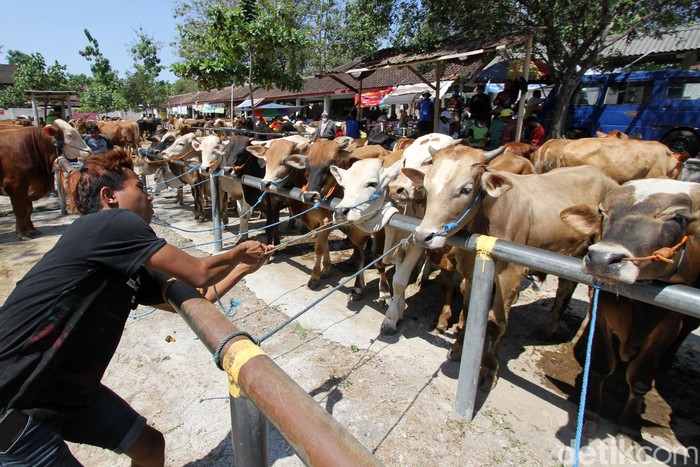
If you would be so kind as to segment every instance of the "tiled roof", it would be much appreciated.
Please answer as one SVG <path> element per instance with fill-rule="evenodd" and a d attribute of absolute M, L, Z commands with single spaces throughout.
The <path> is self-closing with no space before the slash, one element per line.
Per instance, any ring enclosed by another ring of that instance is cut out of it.
<path fill-rule="evenodd" d="M 7 64 L 0 64 L 0 85 L 10 85 L 14 84 L 13 74 L 16 70 L 16 66 Z"/>
<path fill-rule="evenodd" d="M 628 42 L 623 39 L 616 42 L 609 48 L 604 51 L 604 55 L 640 56 L 649 53 L 663 53 L 687 51 L 700 49 L 700 22 L 689 26 L 684 26 L 663 34 L 657 38 L 650 36 L 645 36 L 639 37 Z M 616 39 L 612 37 L 611 41 Z"/>

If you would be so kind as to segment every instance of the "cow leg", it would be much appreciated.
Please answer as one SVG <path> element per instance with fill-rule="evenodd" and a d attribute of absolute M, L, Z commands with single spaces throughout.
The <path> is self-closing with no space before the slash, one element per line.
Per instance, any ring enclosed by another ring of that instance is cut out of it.
<path fill-rule="evenodd" d="M 320 282 L 320 279 L 328 276 L 332 265 L 330 257 L 328 241 L 331 230 L 326 230 L 318 234 L 315 246 L 316 259 L 315 264 L 312 270 L 311 277 L 306 286 L 312 290 L 317 288 Z"/>
<path fill-rule="evenodd" d="M 628 399 L 619 421 L 619 425 L 621 433 L 630 437 L 635 440 L 641 440 L 641 433 L 642 419 L 641 414 L 643 401 L 646 394 L 651 389 L 656 373 L 659 360 L 671 346 L 680 333 L 683 322 L 683 314 L 657 309 L 656 312 L 664 315 L 645 340 L 639 352 L 629 363 L 626 373 L 626 378 L 629 388 Z M 645 310 L 635 310 L 635 317 L 640 320 L 649 318 Z"/>
<path fill-rule="evenodd" d="M 229 222 L 229 216 L 228 209 L 229 199 L 227 191 L 219 190 L 220 210 L 220 214 L 221 222 L 222 226 L 227 226 Z"/>
<path fill-rule="evenodd" d="M 498 355 L 498 344 L 501 337 L 506 331 L 509 312 L 517 293 L 518 287 L 527 272 L 526 268 L 516 264 L 496 261 L 495 277 L 496 291 L 493 305 L 489 312 L 486 334 L 487 343 L 482 362 L 481 377 L 484 386 L 488 388 L 496 385 L 499 366 Z"/>
<path fill-rule="evenodd" d="M 270 198 L 274 195 L 267 194 L 267 199 L 263 201 L 263 208 L 266 214 L 266 227 L 267 243 L 276 246 L 280 244 L 280 233 L 279 224 L 280 212 L 282 205 L 278 204 L 278 201 Z M 274 224 L 274 226 L 270 228 L 269 226 Z"/>
<path fill-rule="evenodd" d="M 454 295 L 454 283 L 453 274 L 455 265 L 451 260 L 449 253 L 445 253 L 439 260 L 439 266 L 440 272 L 439 277 L 444 295 L 443 303 L 436 328 L 439 332 L 444 333 L 447 329 L 449 325 L 449 321 L 452 316 L 452 302 Z"/>
<path fill-rule="evenodd" d="M 176 190 L 176 205 L 181 206 L 184 204 L 184 193 L 182 187 L 178 187 Z M 194 189 L 193 192 L 194 194 Z"/>
<path fill-rule="evenodd" d="M 13 187 L 4 186 L 4 189 L 10 198 L 11 203 L 15 216 L 16 232 L 20 240 L 30 240 L 32 237 L 32 231 L 36 231 L 31 221 L 31 214 L 33 210 L 32 203 L 27 194 L 29 189 L 27 186 Z"/>
<path fill-rule="evenodd" d="M 366 258 L 365 249 L 369 236 L 364 237 L 362 240 L 355 239 L 353 234 L 351 237 L 353 244 L 353 248 L 357 257 L 357 265 L 358 271 L 364 268 Z M 364 292 L 365 284 L 364 271 L 356 276 L 353 288 L 348 298 L 349 301 L 360 301 Z"/>
<path fill-rule="evenodd" d="M 403 313 L 406 307 L 405 300 L 405 290 L 409 282 L 411 273 L 423 253 L 423 248 L 418 246 L 411 242 L 408 247 L 403 260 L 397 259 L 395 272 L 392 283 L 393 291 L 392 299 L 381 326 L 380 332 L 384 335 L 390 335 L 395 333 L 397 328 L 397 324 L 403 317 Z"/>
<path fill-rule="evenodd" d="M 559 278 L 558 285 L 553 306 L 546 319 L 541 332 L 541 337 L 546 340 L 552 339 L 559 336 L 563 336 L 564 332 L 561 326 L 561 319 L 566 310 L 577 285 L 577 282 L 569 280 L 563 278 Z"/>
<path fill-rule="evenodd" d="M 251 216 L 250 205 L 246 201 L 244 197 L 236 200 L 236 204 L 238 212 L 241 217 L 239 219 L 239 230 L 240 240 L 245 240 L 248 238 L 249 224 L 249 220 Z"/>
<path fill-rule="evenodd" d="M 461 359 L 465 323 L 467 310 L 468 311 L 472 277 L 475 259 L 475 253 L 467 250 L 457 250 L 455 256 L 456 268 L 463 278 L 460 284 L 460 288 L 463 298 L 462 310 L 460 312 L 459 321 L 456 330 L 456 334 L 455 341 L 449 351 L 447 356 L 449 360 L 458 361 Z"/>

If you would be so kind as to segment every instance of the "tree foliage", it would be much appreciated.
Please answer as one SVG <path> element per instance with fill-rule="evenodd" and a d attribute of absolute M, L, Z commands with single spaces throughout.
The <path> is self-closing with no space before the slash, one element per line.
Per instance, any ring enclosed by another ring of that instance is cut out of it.
<path fill-rule="evenodd" d="M 164 67 L 160 65 L 160 59 L 157 54 L 162 46 L 140 28 L 136 33 L 137 39 L 131 46 L 129 51 L 134 61 L 134 72 L 127 72 L 122 86 L 121 93 L 127 108 L 145 110 L 152 109 L 165 100 L 167 96 L 167 84 L 157 78 Z"/>
<path fill-rule="evenodd" d="M 23 93 L 28 90 L 51 90 L 55 91 L 68 90 L 68 77 L 65 66 L 56 62 L 47 66 L 44 57 L 39 53 L 28 54 L 15 50 L 8 50 L 7 55 L 8 63 L 16 66 L 17 68 L 14 74 L 14 85 L 0 91 L 0 108 L 22 107 L 28 103 Z"/>
<path fill-rule="evenodd" d="M 303 84 L 303 79 L 296 64 L 287 60 L 285 52 L 298 48 L 308 47 L 308 42 L 299 32 L 285 27 L 280 10 L 261 12 L 256 10 L 254 1 L 247 1 L 234 8 L 225 8 L 214 6 L 207 9 L 207 16 L 202 26 L 196 29 L 179 26 L 182 43 L 187 43 L 192 57 L 174 65 L 173 70 L 178 76 L 196 80 L 203 89 L 221 88 L 233 84 L 253 84 L 267 88 L 277 86 L 284 89 L 299 90 Z"/>
<path fill-rule="evenodd" d="M 121 94 L 122 84 L 118 77 L 118 74 L 113 70 L 109 61 L 100 50 L 98 41 L 92 36 L 88 29 L 84 29 L 84 33 L 89 43 L 86 47 L 79 52 L 87 61 L 91 63 L 92 80 L 87 89 L 80 94 L 81 110 L 85 111 L 106 112 L 126 108 L 126 102 Z"/>

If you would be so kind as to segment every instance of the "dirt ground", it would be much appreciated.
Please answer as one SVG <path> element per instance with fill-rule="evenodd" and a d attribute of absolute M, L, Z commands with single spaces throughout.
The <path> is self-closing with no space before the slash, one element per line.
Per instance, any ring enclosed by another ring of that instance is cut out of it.
<path fill-rule="evenodd" d="M 536 290 L 530 287 L 523 291 L 511 314 L 508 331 L 501 341 L 499 383 L 489 392 L 479 391 L 475 418 L 471 423 L 457 417 L 454 406 L 460 364 L 445 360 L 452 338 L 433 331 L 439 310 L 440 284 L 434 278 L 421 286 L 411 285 L 408 290 L 408 309 L 395 337 L 378 335 L 384 309 L 372 300 L 377 296 L 377 275 L 370 270 L 365 298 L 358 302 L 347 302 L 349 289 L 345 286 L 262 344 L 262 349 L 383 463 L 396 466 L 571 465 L 578 396 L 574 382 L 581 368 L 573 359 L 571 342 L 553 343 L 537 339 L 537 331 L 551 305 L 555 282 L 550 279 Z M 168 466 L 232 466 L 229 404 L 225 374 L 217 369 L 203 345 L 177 315 L 138 308 L 129 321 L 104 381 L 165 434 Z M 655 457 L 638 463 L 624 456 L 614 446 L 615 424 L 604 420 L 595 435 L 582 441 L 581 465 L 696 465 L 700 442 L 700 390 L 698 386 L 700 339 L 697 333 L 686 341 L 670 374 L 646 397 L 644 438 L 646 450 Z M 338 265 L 319 290 L 311 291 L 305 287 L 314 253 L 311 239 L 287 248 L 268 264 L 221 299 L 223 310 L 237 326 L 259 337 L 296 313 L 353 272 L 343 261 L 350 257 L 340 234 L 332 235 L 332 260 Z M 75 216 L 60 216 L 56 200 L 48 197 L 35 203 L 34 223 L 44 234 L 26 243 L 17 240 L 8 197 L 0 197 L 0 301 L 4 302 L 17 281 L 54 243 Z M 193 223 L 189 196 L 184 208 L 175 206 L 172 192 L 156 197 L 154 223 L 190 230 L 210 229 L 212 223 Z M 72 445 L 71 449 L 86 466 L 127 466 L 128 458 L 95 448 Z M 275 429 L 269 428 L 269 461 L 274 466 L 296 466 L 302 464 Z M 211 232 L 190 232 L 154 225 L 156 232 L 179 247 L 212 241 Z M 605 388 L 608 396 L 604 417 L 614 421 L 627 395 L 622 375 Z M 580 285 L 564 320 L 573 337 L 587 308 L 587 291 Z M 212 252 L 211 244 L 188 250 L 196 255 Z M 299 232 L 284 230 L 287 239 Z"/>

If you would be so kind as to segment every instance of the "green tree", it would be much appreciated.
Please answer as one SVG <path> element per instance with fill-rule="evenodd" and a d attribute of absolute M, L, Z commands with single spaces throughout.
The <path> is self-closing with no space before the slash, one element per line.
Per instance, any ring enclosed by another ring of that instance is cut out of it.
<path fill-rule="evenodd" d="M 178 79 L 173 83 L 168 84 L 168 88 L 167 95 L 172 96 L 195 92 L 199 90 L 199 87 L 196 81 L 189 79 Z"/>
<path fill-rule="evenodd" d="M 156 107 L 164 101 L 167 95 L 167 87 L 165 82 L 157 79 L 162 69 L 158 55 L 161 45 L 148 35 L 140 28 L 136 33 L 137 39 L 130 47 L 129 51 L 134 61 L 134 71 L 126 73 L 121 93 L 127 107 L 133 109 L 147 110 Z"/>
<path fill-rule="evenodd" d="M 500 31 L 506 33 L 517 28 L 528 27 L 536 28 L 535 38 L 536 44 L 534 52 L 538 58 L 551 65 L 553 82 L 558 85 L 558 98 L 548 130 L 549 136 L 560 136 L 564 134 L 566 117 L 571 99 L 584 73 L 601 62 L 601 53 L 610 43 L 613 37 L 622 40 L 644 33 L 656 31 L 663 27 L 686 24 L 698 21 L 700 16 L 697 2 L 693 0 L 652 0 L 645 2 L 629 0 L 595 0 L 587 2 L 574 2 L 567 0 L 495 0 L 491 2 L 438 0 L 423 0 L 406 9 L 409 0 L 396 0 L 392 6 L 400 11 L 398 31 L 396 42 L 402 44 L 429 44 L 454 34 L 472 36 Z"/>
<path fill-rule="evenodd" d="M 193 29 L 180 26 L 179 29 L 182 43 L 187 43 L 191 50 L 196 52 L 193 57 L 173 65 L 173 71 L 180 77 L 196 80 L 203 89 L 222 88 L 233 84 L 240 85 L 247 82 L 252 99 L 254 85 L 269 89 L 274 86 L 284 89 L 297 90 L 303 86 L 303 78 L 295 64 L 286 60 L 286 51 L 309 46 L 308 41 L 297 31 L 284 27 L 280 10 L 260 12 L 256 7 L 254 0 L 247 0 L 234 8 L 211 7 L 207 11 L 207 17 L 201 28 Z"/>
<path fill-rule="evenodd" d="M 108 59 L 104 56 L 100 50 L 98 41 L 85 28 L 84 33 L 89 43 L 84 49 L 78 52 L 91 64 L 92 80 L 86 90 L 80 94 L 81 104 L 81 110 L 99 112 L 107 112 L 119 109 L 124 109 L 127 103 L 121 94 L 122 86 L 117 74 L 112 68 Z"/>
<path fill-rule="evenodd" d="M 28 102 L 23 93 L 28 90 L 51 90 L 55 91 L 68 90 L 68 80 L 65 66 L 55 62 L 47 67 L 44 57 L 39 53 L 28 54 L 15 50 L 8 50 L 7 55 L 8 63 L 16 66 L 17 68 L 14 74 L 14 85 L 0 91 L 0 108 L 24 107 Z"/>

